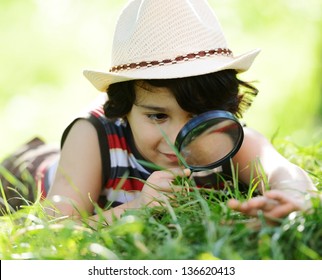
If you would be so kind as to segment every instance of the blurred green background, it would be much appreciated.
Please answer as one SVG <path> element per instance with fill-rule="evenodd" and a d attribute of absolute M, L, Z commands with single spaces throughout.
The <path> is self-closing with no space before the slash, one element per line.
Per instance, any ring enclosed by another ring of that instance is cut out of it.
<path fill-rule="evenodd" d="M 82 69 L 93 69 L 108 70 L 114 23 L 127 0 L 0 0 L 0 121 L 1 127 L 0 148 L 0 159 L 25 141 L 36 135 L 42 136 L 48 142 L 59 143 L 61 133 L 67 124 L 99 94 L 82 75 Z M 245 115 L 246 122 L 270 138 L 277 133 L 277 137 L 289 137 L 297 144 L 308 144 L 322 139 L 322 83 L 321 79 L 322 41 L 322 0 L 276 0 L 272 1 L 252 0 L 209 0 L 210 5 L 214 7 L 225 32 L 229 46 L 237 55 L 255 48 L 263 49 L 251 69 L 240 77 L 246 80 L 255 80 L 260 92 L 253 105 Z"/>

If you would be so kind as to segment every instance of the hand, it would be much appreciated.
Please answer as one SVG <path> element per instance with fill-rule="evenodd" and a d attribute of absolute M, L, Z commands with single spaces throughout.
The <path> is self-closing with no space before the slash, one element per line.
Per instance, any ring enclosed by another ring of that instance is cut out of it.
<path fill-rule="evenodd" d="M 190 176 L 191 172 L 189 169 L 183 169 L 176 168 L 172 169 L 160 171 L 156 171 L 151 174 L 144 185 L 142 190 L 140 193 L 139 197 L 135 199 L 135 203 L 138 208 L 144 205 L 152 206 L 156 206 L 162 204 L 162 202 L 170 197 L 173 192 L 181 190 L 183 188 L 180 186 L 176 186 L 172 183 L 174 179 L 178 176 Z"/>
<path fill-rule="evenodd" d="M 232 209 L 240 212 L 250 216 L 258 216 L 259 211 L 263 211 L 262 212 L 265 218 L 269 221 L 273 221 L 277 219 L 283 218 L 292 212 L 296 211 L 303 210 L 305 202 L 304 197 L 302 197 L 302 201 L 299 197 L 293 197 L 287 192 L 279 190 L 272 190 L 266 192 L 261 196 L 255 197 L 245 202 L 241 202 L 235 199 L 228 200 L 228 206 Z"/>

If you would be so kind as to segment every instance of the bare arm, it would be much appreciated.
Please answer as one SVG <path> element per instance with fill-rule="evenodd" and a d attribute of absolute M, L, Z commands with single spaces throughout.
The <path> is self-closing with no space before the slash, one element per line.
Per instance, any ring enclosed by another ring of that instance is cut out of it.
<path fill-rule="evenodd" d="M 245 132 L 245 140 L 240 150 L 234 159 L 234 163 L 238 164 L 239 174 L 239 178 L 246 183 L 250 184 L 252 162 L 259 161 L 267 177 L 269 186 L 272 191 L 266 191 L 261 183 L 263 196 L 253 198 L 247 202 L 241 203 L 235 200 L 231 200 L 228 205 L 234 209 L 250 215 L 257 215 L 258 210 L 262 210 L 267 217 L 279 218 L 285 216 L 293 211 L 307 208 L 305 199 L 305 195 L 309 193 L 312 194 L 316 191 L 314 184 L 304 170 L 290 162 L 277 152 L 267 139 L 259 133 L 246 127 Z M 261 177 L 260 172 L 255 172 L 255 176 Z"/>
<path fill-rule="evenodd" d="M 101 188 L 101 160 L 99 148 L 98 137 L 94 127 L 88 121 L 82 120 L 78 120 L 71 129 L 65 142 L 61 152 L 61 156 L 54 181 L 47 196 L 47 199 L 53 201 L 56 207 L 62 215 L 72 216 L 79 215 L 76 209 L 80 211 L 93 212 L 93 205 L 90 199 L 97 201 Z"/>
<path fill-rule="evenodd" d="M 315 188 L 311 180 L 306 173 L 299 167 L 291 163 L 280 154 L 276 150 L 268 140 L 261 134 L 251 129 L 247 128 L 245 130 L 245 139 L 240 150 L 234 159 L 234 162 L 239 165 L 240 175 L 240 179 L 246 183 L 250 183 L 252 162 L 260 162 L 267 177 L 271 188 L 274 189 L 281 189 L 289 181 L 294 187 L 292 188 L 305 192 L 316 189 Z M 297 182 L 300 182 L 300 184 L 293 185 Z M 260 174 L 255 174 L 255 175 L 260 176 Z"/>

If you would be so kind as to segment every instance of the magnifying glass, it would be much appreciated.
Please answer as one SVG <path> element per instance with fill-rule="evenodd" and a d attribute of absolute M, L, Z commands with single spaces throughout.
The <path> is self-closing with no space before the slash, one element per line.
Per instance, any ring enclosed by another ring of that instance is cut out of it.
<path fill-rule="evenodd" d="M 208 111 L 193 118 L 183 127 L 176 138 L 175 145 L 185 163 L 193 171 L 200 171 L 213 169 L 222 165 L 224 161 L 234 156 L 238 151 L 243 141 L 244 135 L 242 126 L 236 117 L 228 111 L 214 110 L 212 111 Z"/>

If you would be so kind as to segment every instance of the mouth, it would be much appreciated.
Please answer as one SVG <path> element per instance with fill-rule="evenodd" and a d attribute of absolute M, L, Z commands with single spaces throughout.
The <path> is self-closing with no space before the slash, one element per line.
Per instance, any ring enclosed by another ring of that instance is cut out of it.
<path fill-rule="evenodd" d="M 174 163 L 178 163 L 178 158 L 175 154 L 165 153 L 161 153 L 168 159 L 169 159 L 170 162 Z"/>

